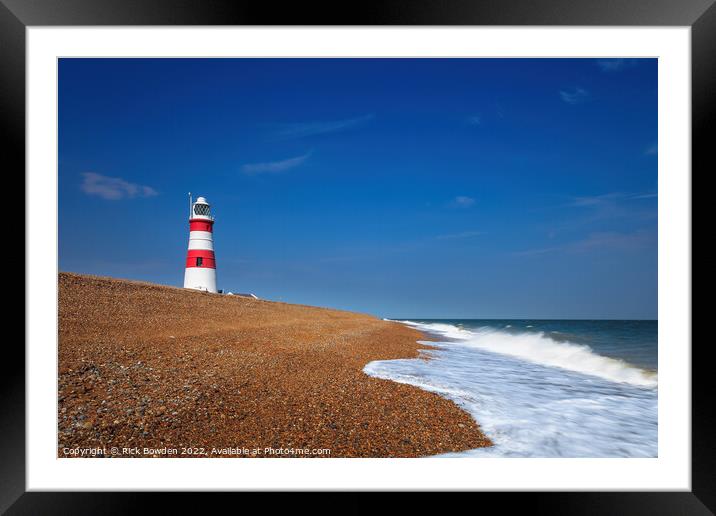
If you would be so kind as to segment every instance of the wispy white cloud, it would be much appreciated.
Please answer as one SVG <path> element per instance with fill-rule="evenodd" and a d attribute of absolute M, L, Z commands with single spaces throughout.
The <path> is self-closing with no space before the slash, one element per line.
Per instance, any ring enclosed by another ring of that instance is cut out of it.
<path fill-rule="evenodd" d="M 593 249 L 612 249 L 616 248 L 625 249 L 636 249 L 641 248 L 655 241 L 655 232 L 648 230 L 639 230 L 630 233 L 616 232 L 603 232 L 593 233 L 581 240 L 569 244 L 569 249 L 574 251 L 581 252 L 587 251 Z"/>
<path fill-rule="evenodd" d="M 99 197 L 106 200 L 119 200 L 127 198 L 146 197 L 150 197 L 158 195 L 157 191 L 151 187 L 129 182 L 121 178 L 106 176 L 92 172 L 83 173 L 83 180 L 80 186 L 81 190 L 88 195 Z"/>
<path fill-rule="evenodd" d="M 586 101 L 590 98 L 590 93 L 586 90 L 579 87 L 575 89 L 570 91 L 562 90 L 559 93 L 562 100 L 566 103 L 573 105 L 582 103 Z"/>
<path fill-rule="evenodd" d="M 613 58 L 615 59 L 600 59 L 596 61 L 597 66 L 604 72 L 614 72 L 619 71 L 636 66 L 638 63 L 638 59 Z"/>
<path fill-rule="evenodd" d="M 457 208 L 468 208 L 474 205 L 476 201 L 472 197 L 464 196 L 460 195 L 462 196 L 457 196 L 448 204 L 452 207 Z"/>
<path fill-rule="evenodd" d="M 573 241 L 560 245 L 549 247 L 533 249 L 512 253 L 517 256 L 531 256 L 552 253 L 568 252 L 571 253 L 579 253 L 588 252 L 594 250 L 639 250 L 657 241 L 655 231 L 649 230 L 638 230 L 630 233 L 616 232 L 599 232 L 591 233 L 584 238 Z"/>
<path fill-rule="evenodd" d="M 657 212 L 653 204 L 643 201 L 658 198 L 657 191 L 646 191 L 637 193 L 615 192 L 599 195 L 574 197 L 566 206 L 583 210 L 585 217 L 579 217 L 572 219 L 571 224 L 589 224 L 607 220 L 626 219 L 634 221 L 648 221 L 656 218 Z"/>
<path fill-rule="evenodd" d="M 653 143 L 648 146 L 647 147 L 644 152 L 645 155 L 654 155 L 658 154 L 658 147 L 657 143 Z"/>
<path fill-rule="evenodd" d="M 613 204 L 619 200 L 624 198 L 626 194 L 619 192 L 610 193 L 590 196 L 578 196 L 573 198 L 568 204 L 569 206 L 576 207 L 599 207 Z"/>
<path fill-rule="evenodd" d="M 636 199 L 634 200 L 645 199 L 656 198 L 658 197 L 658 193 L 654 192 L 646 192 L 644 193 L 638 194 L 634 194 L 628 199 Z"/>
<path fill-rule="evenodd" d="M 635 192 L 612 192 L 603 194 L 575 196 L 567 199 L 564 203 L 554 205 L 550 208 L 558 211 L 557 220 L 541 227 L 549 239 L 553 239 L 562 234 L 582 233 L 589 228 L 595 230 L 608 229 L 607 225 L 620 221 L 624 221 L 631 225 L 651 225 L 656 221 L 658 214 L 655 201 L 658 197 L 657 189 Z"/>
<path fill-rule="evenodd" d="M 365 124 L 376 117 L 372 114 L 362 116 L 348 119 L 328 121 L 318 121 L 276 124 L 272 126 L 274 138 L 282 140 L 294 139 L 323 134 L 339 132 L 353 128 Z"/>
<path fill-rule="evenodd" d="M 482 124 L 482 117 L 479 115 L 472 115 L 467 118 L 467 121 L 468 125 L 476 126 Z"/>
<path fill-rule="evenodd" d="M 657 192 L 650 191 L 645 192 L 630 193 L 622 192 L 615 192 L 591 196 L 582 196 L 574 197 L 568 204 L 568 206 L 577 207 L 591 207 L 600 208 L 613 206 L 624 201 L 636 200 L 654 198 L 658 196 Z"/>
<path fill-rule="evenodd" d="M 281 173 L 296 167 L 305 162 L 310 156 L 312 152 L 309 152 L 303 155 L 278 161 L 246 164 L 242 165 L 242 172 L 249 175 L 268 174 Z"/>
<path fill-rule="evenodd" d="M 443 240 L 465 239 L 477 236 L 484 235 L 484 231 L 467 231 L 463 232 L 450 234 L 446 234 L 437 236 L 436 239 Z"/>

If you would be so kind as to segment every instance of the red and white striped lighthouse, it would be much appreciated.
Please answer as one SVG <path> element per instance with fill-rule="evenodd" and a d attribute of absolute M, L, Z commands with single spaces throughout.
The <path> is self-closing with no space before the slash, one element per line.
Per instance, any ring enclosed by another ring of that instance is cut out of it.
<path fill-rule="evenodd" d="M 198 197 L 196 202 L 192 203 L 190 193 L 190 232 L 184 282 L 184 288 L 196 289 L 216 293 L 217 289 L 216 282 L 216 266 L 213 242 L 213 229 L 214 219 L 211 213 L 209 204 L 204 197 Z"/>

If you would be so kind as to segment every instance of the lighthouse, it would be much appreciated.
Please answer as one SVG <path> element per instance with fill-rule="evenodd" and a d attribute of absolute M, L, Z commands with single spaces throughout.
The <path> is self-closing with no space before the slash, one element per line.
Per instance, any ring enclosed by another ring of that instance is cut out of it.
<path fill-rule="evenodd" d="M 189 221 L 190 232 L 184 282 L 184 288 L 196 289 L 213 293 L 217 293 L 216 278 L 216 266 L 213 242 L 213 229 L 214 219 L 211 213 L 210 206 L 204 197 L 198 197 L 193 204 L 189 193 L 190 215 Z"/>

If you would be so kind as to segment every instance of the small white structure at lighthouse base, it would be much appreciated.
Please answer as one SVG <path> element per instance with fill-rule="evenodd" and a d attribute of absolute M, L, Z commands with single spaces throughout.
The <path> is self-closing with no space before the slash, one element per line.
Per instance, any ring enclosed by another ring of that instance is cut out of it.
<path fill-rule="evenodd" d="M 203 196 L 198 198 L 193 204 L 190 196 L 190 234 L 184 280 L 184 288 L 197 289 L 217 294 L 216 275 L 216 264 L 213 243 L 213 229 L 214 219 L 211 213 L 209 204 Z"/>

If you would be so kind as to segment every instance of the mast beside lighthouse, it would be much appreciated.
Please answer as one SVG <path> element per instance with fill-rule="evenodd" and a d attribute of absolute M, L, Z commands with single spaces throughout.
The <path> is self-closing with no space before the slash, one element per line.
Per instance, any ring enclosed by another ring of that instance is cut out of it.
<path fill-rule="evenodd" d="M 213 243 L 213 227 L 214 221 L 209 204 L 204 197 L 199 197 L 192 204 L 190 196 L 190 232 L 184 282 L 184 288 L 201 290 L 217 294 L 216 277 L 216 264 Z"/>

